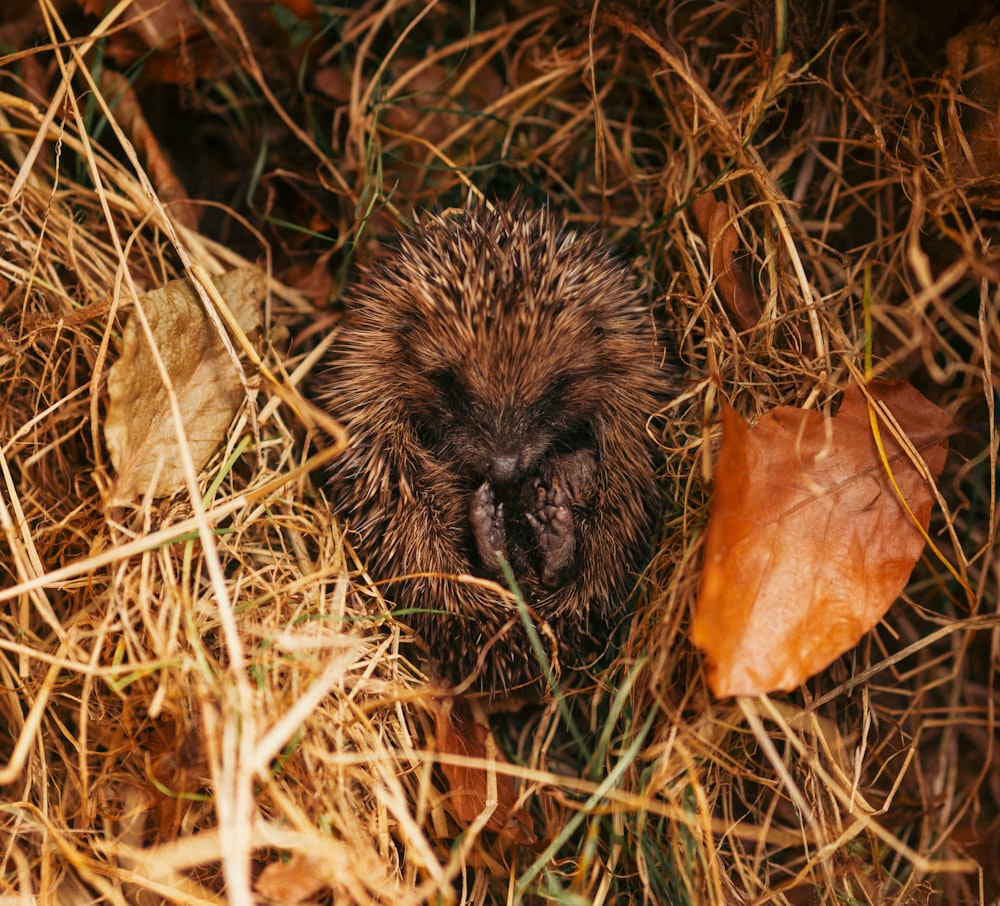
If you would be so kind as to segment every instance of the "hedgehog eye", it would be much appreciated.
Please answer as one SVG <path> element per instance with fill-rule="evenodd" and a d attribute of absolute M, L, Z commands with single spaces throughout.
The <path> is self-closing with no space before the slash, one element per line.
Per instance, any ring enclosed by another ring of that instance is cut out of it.
<path fill-rule="evenodd" d="M 577 452 L 583 450 L 597 451 L 596 437 L 592 423 L 581 421 L 569 425 L 558 437 L 556 446 L 560 452 Z"/>
<path fill-rule="evenodd" d="M 434 423 L 421 418 L 416 418 L 412 420 L 413 429 L 421 446 L 428 451 L 435 449 L 441 441 L 440 426 Z"/>
<path fill-rule="evenodd" d="M 428 451 L 437 449 L 448 432 L 447 428 L 454 414 L 466 411 L 468 406 L 468 398 L 457 376 L 449 370 L 442 369 L 430 372 L 426 375 L 428 383 L 426 393 L 416 404 L 411 413 L 411 423 L 421 445 Z"/>
<path fill-rule="evenodd" d="M 468 395 L 462 383 L 454 372 L 447 370 L 440 370 L 432 373 L 430 379 L 440 393 L 444 405 L 452 411 L 464 411 L 468 405 Z"/>

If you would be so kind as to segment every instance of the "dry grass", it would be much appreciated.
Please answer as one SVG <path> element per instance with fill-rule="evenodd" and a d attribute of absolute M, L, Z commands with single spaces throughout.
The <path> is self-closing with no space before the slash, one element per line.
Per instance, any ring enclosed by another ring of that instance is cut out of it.
<path fill-rule="evenodd" d="M 0 600 L 1 902 L 6 903 L 268 903 L 258 886 L 264 865 L 278 881 L 318 879 L 308 902 L 353 903 L 985 903 L 1000 895 L 1000 776 L 995 749 L 997 621 L 995 355 L 999 355 L 1000 258 L 993 244 L 998 188 L 973 170 L 986 159 L 962 89 L 920 58 L 921 41 L 939 41 L 932 18 L 913 36 L 876 3 L 842 4 L 820 30 L 791 16 L 787 54 L 768 43 L 785 4 L 655 2 L 642 10 L 509 3 L 502 14 L 455 5 L 371 1 L 354 10 L 322 8 L 297 56 L 302 79 L 260 42 L 251 7 L 212 5 L 201 41 L 226 51 L 229 68 L 190 105 L 248 155 L 233 159 L 231 196 L 256 200 L 238 212 L 204 208 L 201 233 L 157 178 L 155 151 L 115 130 L 97 51 L 118 20 L 74 31 L 46 1 L 38 25 L 50 43 L 4 59 L 0 89 L 0 468 Z M 600 220 L 647 281 L 649 297 L 674 328 L 690 381 L 661 421 L 669 515 L 620 653 L 595 686 L 497 729 L 544 835 L 536 848 L 514 847 L 452 818 L 433 750 L 436 702 L 382 593 L 372 587 L 309 474 L 321 436 L 297 396 L 317 361 L 316 342 L 336 320 L 335 296 L 353 255 L 424 207 L 459 204 L 473 191 L 503 195 L 517 186 L 552 197 L 582 224 Z M 753 416 L 782 403 L 823 407 L 861 368 L 870 338 L 877 373 L 909 378 L 970 428 L 955 439 L 931 532 L 962 581 L 928 555 L 883 625 L 793 696 L 714 702 L 684 632 L 697 589 L 719 393 Z M 122 509 L 106 506 L 113 477 L 101 436 L 104 378 L 135 295 L 198 265 L 214 273 L 247 258 L 260 259 L 274 278 L 255 391 L 196 490 Z M 706 190 L 729 203 L 767 317 L 750 330 L 731 323 L 719 298 L 688 204 Z M 181 156 L 195 210 L 202 194 Z"/>

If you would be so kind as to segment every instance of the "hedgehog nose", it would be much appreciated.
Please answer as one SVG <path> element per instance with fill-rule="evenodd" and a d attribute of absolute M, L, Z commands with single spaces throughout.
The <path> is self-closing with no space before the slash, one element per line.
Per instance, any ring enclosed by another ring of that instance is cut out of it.
<path fill-rule="evenodd" d="M 519 458 L 516 453 L 502 452 L 491 456 L 489 462 L 489 477 L 492 482 L 503 485 L 512 483 L 518 477 L 519 471 L 518 462 Z"/>

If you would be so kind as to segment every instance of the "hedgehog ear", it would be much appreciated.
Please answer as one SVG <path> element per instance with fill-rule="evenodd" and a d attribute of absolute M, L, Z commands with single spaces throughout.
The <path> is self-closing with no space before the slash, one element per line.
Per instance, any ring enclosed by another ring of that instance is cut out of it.
<path fill-rule="evenodd" d="M 412 320 L 408 318 L 400 318 L 392 323 L 389 328 L 391 335 L 399 341 L 401 345 L 408 346 L 414 334 L 416 326 Z"/>
<path fill-rule="evenodd" d="M 388 330 L 391 347 L 401 363 L 416 367 L 420 371 L 426 370 L 427 363 L 423 362 L 419 354 L 420 344 L 416 338 L 417 326 L 411 319 L 401 318 L 390 325 Z"/>

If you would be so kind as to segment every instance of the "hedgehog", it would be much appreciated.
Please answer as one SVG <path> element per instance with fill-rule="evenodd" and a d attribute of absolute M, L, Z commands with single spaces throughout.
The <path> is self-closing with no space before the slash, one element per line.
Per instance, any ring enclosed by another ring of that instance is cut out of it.
<path fill-rule="evenodd" d="M 434 674 L 456 686 L 502 696 L 531 688 L 544 691 L 544 677 L 563 670 L 580 671 L 607 647 L 611 625 L 621 617 L 648 552 L 661 500 L 656 478 L 659 449 L 647 425 L 675 391 L 675 373 L 630 266 L 614 254 L 597 231 L 575 229 L 549 206 L 516 202 L 429 216 L 363 272 L 346 295 L 347 313 L 321 373 L 320 403 L 349 430 L 349 446 L 328 477 L 331 500 L 355 534 L 375 580 L 390 580 L 385 592 L 423 642 Z M 545 657 L 536 656 L 532 634 L 546 646 Z M 523 604 L 506 591 L 511 574 Z"/>

